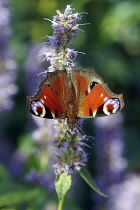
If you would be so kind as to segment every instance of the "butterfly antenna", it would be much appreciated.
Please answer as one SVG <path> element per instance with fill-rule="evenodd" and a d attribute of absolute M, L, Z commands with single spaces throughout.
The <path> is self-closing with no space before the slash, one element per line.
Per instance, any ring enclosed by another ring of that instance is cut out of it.
<path fill-rule="evenodd" d="M 89 141 L 93 144 L 91 145 L 94 145 L 92 140 L 95 138 L 91 136 L 85 134 L 83 130 L 81 129 L 79 125 L 75 123 L 75 126 L 77 129 L 78 130 L 84 135 L 86 140 L 91 140 Z"/>
<path fill-rule="evenodd" d="M 84 132 L 76 122 L 75 125 L 75 126 L 77 129 L 78 130 L 84 135 L 86 136 L 86 134 Z"/>

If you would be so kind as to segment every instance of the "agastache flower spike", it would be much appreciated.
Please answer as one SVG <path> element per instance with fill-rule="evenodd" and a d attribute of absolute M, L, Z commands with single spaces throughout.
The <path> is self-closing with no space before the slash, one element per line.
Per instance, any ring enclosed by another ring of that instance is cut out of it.
<path fill-rule="evenodd" d="M 76 128 L 67 130 L 68 129 L 66 124 L 64 122 L 63 128 L 62 126 L 62 122 L 60 125 L 60 123 L 56 121 L 55 125 L 58 130 L 59 128 L 59 136 L 62 140 L 62 137 L 64 142 L 63 142 L 58 151 L 58 147 L 60 143 L 58 139 L 58 143 L 57 145 L 56 143 L 57 150 L 55 149 L 52 150 L 57 152 L 53 156 L 53 160 L 54 158 L 55 163 L 53 166 L 54 170 L 56 174 L 60 174 L 64 172 L 67 175 L 73 173 L 75 170 L 78 171 L 82 168 L 81 167 L 86 165 L 87 160 L 87 156 L 85 153 L 83 148 L 88 146 L 87 144 L 82 141 L 87 139 L 84 135 L 80 134 Z M 64 129 L 66 129 L 66 133 L 64 135 Z"/>
<path fill-rule="evenodd" d="M 47 151 L 51 152 L 54 162 L 53 168 L 56 175 L 55 185 L 55 189 L 57 193 L 59 201 L 58 208 L 60 210 L 62 210 L 63 203 L 66 193 L 70 189 L 72 181 L 71 172 L 78 171 L 81 177 L 88 183 L 90 187 L 101 195 L 106 196 L 97 189 L 92 182 L 92 178 L 84 167 L 87 161 L 87 155 L 84 151 L 84 147 L 88 145 L 82 141 L 90 139 L 82 133 L 75 121 L 71 120 L 68 125 L 65 120 L 54 121 L 54 127 L 55 131 L 50 133 L 50 137 L 46 139 L 51 139 L 52 144 L 52 150 L 50 149 Z M 50 66 L 44 73 L 57 71 L 56 74 L 60 70 L 65 70 L 68 72 L 67 76 L 69 77 L 76 65 L 75 60 L 78 52 L 69 47 L 72 43 L 72 39 L 78 35 L 79 27 L 77 21 L 81 18 L 80 13 L 73 14 L 72 10 L 70 5 L 68 5 L 65 10 L 63 15 L 58 9 L 57 11 L 57 15 L 53 17 L 53 20 L 46 19 L 52 22 L 53 31 L 54 31 L 52 36 L 47 36 L 49 42 L 46 43 L 46 49 L 44 53 L 42 53 L 46 60 L 50 62 Z M 36 181 L 40 184 L 40 174 L 37 174 L 33 172 L 27 177 L 29 181 L 31 180 Z M 73 88 L 69 88 L 67 92 L 69 93 L 67 105 L 72 100 L 76 100 L 73 96 Z M 44 169 L 44 161 L 39 161 L 43 163 L 39 165 L 41 165 L 41 173 Z M 43 173 L 41 175 L 41 177 L 44 181 L 43 184 L 48 183 L 47 180 L 42 177 Z M 49 100 L 52 102 L 49 104 L 54 104 L 50 96 Z M 49 73 L 50 79 L 54 73 Z M 76 116 L 75 116 L 70 118 L 75 120 Z M 57 85 L 57 89 L 59 89 L 59 82 Z M 52 117 L 53 119 L 53 115 L 58 114 L 53 112 Z M 37 115 L 43 117 L 45 115 Z M 49 149 L 51 145 L 49 141 Z M 39 96 L 43 101 L 42 96 Z M 43 111 L 45 112 L 44 108 L 43 106 Z M 49 96 L 49 92 L 47 96 Z"/>
<path fill-rule="evenodd" d="M 65 70 L 70 71 L 75 68 L 76 63 L 74 61 L 76 58 L 78 52 L 69 47 L 72 43 L 71 39 L 78 35 L 79 27 L 76 21 L 80 20 L 81 16 L 79 13 L 72 14 L 72 10 L 70 5 L 67 5 L 63 15 L 59 10 L 56 11 L 57 15 L 53 17 L 53 20 L 44 18 L 52 23 L 53 32 L 53 36 L 46 36 L 49 41 L 47 44 L 45 52 L 43 54 L 46 60 L 50 62 L 50 67 L 46 70 L 48 71 Z M 66 175 L 70 174 L 75 171 L 80 171 L 81 167 L 86 165 L 87 160 L 87 156 L 84 152 L 83 147 L 88 145 L 81 140 L 86 140 L 85 136 L 78 131 L 77 127 L 71 128 L 67 125 L 66 121 L 63 121 L 63 127 L 61 122 L 57 121 L 54 121 L 54 126 L 56 131 L 52 138 L 55 136 L 54 146 L 52 146 L 52 151 L 54 163 L 53 167 L 56 174 L 60 174 L 64 172 Z"/>
<path fill-rule="evenodd" d="M 47 42 L 46 50 L 43 54 L 48 61 L 50 61 L 51 66 L 47 69 L 47 71 L 51 71 L 62 70 L 71 70 L 75 67 L 76 63 L 74 61 L 76 58 L 78 52 L 73 50 L 74 49 L 69 48 L 72 42 L 72 38 L 76 37 L 78 36 L 79 26 L 76 21 L 79 21 L 81 17 L 79 13 L 72 14 L 72 10 L 70 5 L 67 5 L 63 15 L 59 10 L 56 11 L 57 15 L 53 17 L 53 20 L 52 20 L 45 18 L 45 20 L 47 20 L 51 21 L 52 25 L 52 27 L 54 31 L 52 36 L 47 36 L 48 41 L 50 42 Z"/>
<path fill-rule="evenodd" d="M 8 8 L 7 7 L 7 1 L 0 1 L 0 111 L 9 110 L 11 110 L 13 107 L 14 106 L 14 102 L 12 98 L 16 93 L 18 89 L 15 83 L 16 77 L 16 68 L 17 68 L 15 60 L 12 58 L 11 54 L 8 49 L 8 38 L 11 32 L 11 30 L 9 27 L 10 17 L 10 13 Z"/>

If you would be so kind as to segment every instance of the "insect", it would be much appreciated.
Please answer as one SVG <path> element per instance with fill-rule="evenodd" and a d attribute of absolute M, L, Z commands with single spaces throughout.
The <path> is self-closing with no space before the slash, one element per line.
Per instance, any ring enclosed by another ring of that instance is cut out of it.
<path fill-rule="evenodd" d="M 54 119 L 61 118 L 61 119 L 68 118 L 68 123 L 74 125 L 78 117 L 83 118 L 92 118 L 114 114 L 121 110 L 124 106 L 124 103 L 122 94 L 116 94 L 111 91 L 100 76 L 95 73 L 93 69 L 87 69 L 89 70 L 81 69 L 77 69 L 70 72 L 63 70 L 58 70 L 54 72 L 48 72 L 46 77 L 41 83 L 39 87 L 39 91 L 32 97 L 28 97 L 28 108 L 30 112 L 36 116 L 44 118 Z"/>

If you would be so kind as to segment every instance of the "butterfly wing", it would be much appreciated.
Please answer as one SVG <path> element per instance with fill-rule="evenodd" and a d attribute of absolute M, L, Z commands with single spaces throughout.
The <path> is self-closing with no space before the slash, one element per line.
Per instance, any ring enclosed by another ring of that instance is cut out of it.
<path fill-rule="evenodd" d="M 88 70 L 78 69 L 80 70 L 76 70 L 72 71 L 72 80 L 76 90 L 77 99 L 78 107 L 78 112 L 77 117 L 86 118 L 98 117 L 113 114 L 119 111 L 123 108 L 124 104 L 122 94 L 115 94 L 108 88 L 107 84 L 104 83 L 103 79 L 96 74 L 93 69 Z"/>
<path fill-rule="evenodd" d="M 39 87 L 39 90 L 36 95 L 32 97 L 28 97 L 28 108 L 31 113 L 37 116 L 47 118 L 53 119 L 54 118 L 65 118 L 66 116 L 66 102 L 65 98 L 66 92 L 66 83 L 67 81 L 66 76 L 66 72 L 64 71 L 57 71 L 53 72 L 49 72 L 47 73 L 47 77 L 42 81 Z"/>

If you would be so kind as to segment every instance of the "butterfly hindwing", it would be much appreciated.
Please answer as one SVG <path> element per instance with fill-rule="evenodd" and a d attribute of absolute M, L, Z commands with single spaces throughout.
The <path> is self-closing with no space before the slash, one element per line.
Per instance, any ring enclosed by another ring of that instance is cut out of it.
<path fill-rule="evenodd" d="M 75 123 L 77 117 L 84 118 L 90 118 L 104 116 L 113 114 L 121 110 L 124 105 L 123 98 L 121 94 L 115 94 L 108 88 L 107 84 L 104 83 L 103 79 L 96 74 L 93 69 L 86 70 L 82 69 L 78 69 L 69 71 L 63 70 L 58 70 L 54 72 L 48 72 L 46 78 L 40 83 L 39 90 L 36 95 L 32 97 L 28 97 L 28 108 L 32 114 L 41 117 L 54 119 L 52 118 L 68 118 L 70 123 Z"/>
<path fill-rule="evenodd" d="M 49 72 L 47 73 L 47 77 L 42 81 L 40 85 L 39 90 L 35 96 L 33 97 L 28 97 L 28 107 L 32 114 L 41 117 L 53 119 L 51 118 L 59 118 L 57 117 L 65 118 L 66 116 L 66 103 L 64 102 L 66 87 L 66 75 L 64 72 L 60 71 L 56 71 L 54 72 Z"/>
<path fill-rule="evenodd" d="M 115 94 L 108 88 L 107 84 L 104 83 L 103 79 L 96 74 L 93 69 L 87 70 L 82 70 L 78 69 L 80 70 L 75 70 L 72 75 L 75 86 L 78 87 L 77 94 L 77 95 L 79 106 L 77 117 L 86 118 L 97 117 L 104 116 L 116 113 L 117 112 L 123 108 L 124 104 L 121 94 Z"/>

